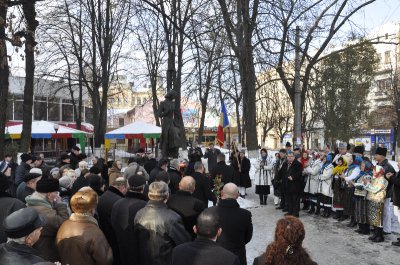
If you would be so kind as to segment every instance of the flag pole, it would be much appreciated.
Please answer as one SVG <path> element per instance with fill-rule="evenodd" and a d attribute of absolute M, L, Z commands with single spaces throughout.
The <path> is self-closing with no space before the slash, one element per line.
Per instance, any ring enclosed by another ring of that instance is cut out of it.
<path fill-rule="evenodd" d="M 229 152 L 229 158 L 231 155 L 231 133 L 230 126 L 228 126 L 228 138 Z"/>

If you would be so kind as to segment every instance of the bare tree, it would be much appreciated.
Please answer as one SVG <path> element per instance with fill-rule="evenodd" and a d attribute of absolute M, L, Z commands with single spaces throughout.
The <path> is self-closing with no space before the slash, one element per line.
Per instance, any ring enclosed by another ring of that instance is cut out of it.
<path fill-rule="evenodd" d="M 163 1 L 153 0 L 142 0 L 144 4 L 145 4 L 152 8 L 160 14 L 162 18 L 162 24 L 164 31 L 167 48 L 167 63 L 168 65 L 166 77 L 167 82 L 167 91 L 174 89 L 178 95 L 175 106 L 175 113 L 174 117 L 176 125 L 180 126 L 181 142 L 181 146 L 186 149 L 186 141 L 185 132 L 181 110 L 181 102 L 183 78 L 183 70 L 185 62 L 184 57 L 185 50 L 187 46 L 186 42 L 189 38 L 189 31 L 188 27 L 190 18 L 196 13 L 198 9 L 204 5 L 207 1 L 197 1 L 195 2 L 191 0 L 169 0 Z"/>
<path fill-rule="evenodd" d="M 230 45 L 233 50 L 239 65 L 240 81 L 243 94 L 243 116 L 246 117 L 245 129 L 246 135 L 246 144 L 249 150 L 256 150 L 258 146 L 257 139 L 256 116 L 256 80 L 253 49 L 254 49 L 253 40 L 253 34 L 256 27 L 256 22 L 258 14 L 259 1 L 242 0 L 234 1 L 218 0 L 224 20 L 225 28 Z"/>
<path fill-rule="evenodd" d="M 124 0 L 117 3 L 110 0 L 104 1 L 99 0 L 77 1 L 66 0 L 61 4 L 57 3 L 54 7 L 51 23 L 46 24 L 46 30 L 54 36 L 48 39 L 53 42 L 58 51 L 61 51 L 61 57 L 69 56 L 69 63 L 58 72 L 59 77 L 68 80 L 74 80 L 79 88 L 79 104 L 81 107 L 81 90 L 82 86 L 87 90 L 93 110 L 93 114 L 95 137 L 95 145 L 100 146 L 104 141 L 104 135 L 106 131 L 108 94 L 110 86 L 116 78 L 115 76 L 119 70 L 119 65 L 123 44 L 127 39 L 127 26 L 131 18 L 131 1 Z M 67 41 L 65 45 L 57 45 L 57 35 Z M 75 66 L 71 68 L 67 66 Z M 49 69 L 50 72 L 54 69 Z"/>
<path fill-rule="evenodd" d="M 351 23 L 351 17 L 364 7 L 376 1 L 376 0 L 361 1 L 341 0 L 319 0 L 317 1 L 306 0 L 302 1 L 268 1 L 261 11 L 264 15 L 259 23 L 257 30 L 258 41 L 256 46 L 265 51 L 265 56 L 271 59 L 266 63 L 275 68 L 278 73 L 294 107 L 294 100 L 295 92 L 293 74 L 293 61 L 295 45 L 295 27 L 300 24 L 304 25 L 301 29 L 302 33 L 300 46 L 301 54 L 300 67 L 301 65 L 301 109 L 304 110 L 307 92 L 312 72 L 315 66 L 323 57 L 324 52 L 346 23 Z M 269 30 L 261 30 L 267 28 Z M 304 128 L 304 120 L 302 125 Z"/>
<path fill-rule="evenodd" d="M 39 23 L 36 19 L 36 6 L 35 8 L 36 1 L 26 1 L 28 2 L 23 2 L 22 7 L 23 13 L 25 20 L 26 28 L 23 32 L 23 36 L 25 37 L 25 83 L 24 94 L 23 115 L 23 119 L 21 141 L 20 152 L 28 152 L 30 148 L 31 144 L 32 117 L 34 90 L 35 61 L 35 52 L 36 40 L 35 36 L 37 27 Z"/>
<path fill-rule="evenodd" d="M 204 132 L 204 125 L 207 109 L 209 108 L 210 94 L 217 92 L 214 87 L 218 87 L 218 81 L 221 77 L 216 75 L 223 73 L 220 70 L 223 58 L 226 49 L 224 47 L 225 42 L 223 41 L 224 35 L 221 31 L 222 27 L 221 21 L 217 13 L 210 15 L 206 12 L 199 12 L 190 22 L 192 29 L 192 43 L 193 56 L 196 66 L 193 72 L 195 79 L 195 86 L 193 90 L 189 89 L 186 91 L 189 97 L 191 93 L 195 93 L 198 95 L 201 106 L 201 110 L 200 123 L 198 136 L 201 140 Z M 217 102 L 221 102 L 221 98 L 219 98 Z"/>
<path fill-rule="evenodd" d="M 137 5 L 136 8 L 137 19 L 138 21 L 133 30 L 137 38 L 142 51 L 144 52 L 147 75 L 150 81 L 153 112 L 157 126 L 160 126 L 160 120 L 158 114 L 159 101 L 157 92 L 160 84 L 162 67 L 165 62 L 166 50 L 166 40 L 164 34 L 164 30 L 162 26 L 162 22 L 159 18 L 158 13 L 151 9 L 145 8 L 141 5 Z"/>

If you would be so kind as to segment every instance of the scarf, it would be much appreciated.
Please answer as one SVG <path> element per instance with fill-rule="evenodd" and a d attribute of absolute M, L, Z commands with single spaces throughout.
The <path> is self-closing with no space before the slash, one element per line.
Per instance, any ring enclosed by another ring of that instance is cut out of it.
<path fill-rule="evenodd" d="M 343 165 L 339 166 L 338 164 L 333 170 L 332 175 L 339 175 L 343 173 L 343 171 L 347 169 L 348 168 L 346 160 L 344 160 L 343 163 Z"/>

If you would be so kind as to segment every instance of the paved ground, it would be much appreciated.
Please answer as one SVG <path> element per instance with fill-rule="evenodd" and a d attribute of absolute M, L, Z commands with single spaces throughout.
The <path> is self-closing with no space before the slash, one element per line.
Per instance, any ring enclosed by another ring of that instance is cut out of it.
<path fill-rule="evenodd" d="M 397 239 L 400 235 L 394 234 L 387 236 L 385 242 L 381 243 L 372 243 L 368 240 L 368 236 L 360 235 L 356 233 L 351 229 L 346 227 L 347 221 L 342 224 L 331 218 L 327 219 L 301 212 L 300 217 L 305 226 L 306 232 L 306 237 L 304 245 L 308 250 L 313 259 L 321 265 L 349 264 L 378 265 L 400 264 L 400 247 L 395 247 L 391 245 L 391 241 Z M 269 198 L 269 205 L 265 206 L 260 206 L 250 209 L 253 215 L 254 233 L 251 241 L 247 246 L 247 252 L 248 264 L 252 264 L 254 258 L 262 253 L 266 247 L 273 239 L 276 222 L 283 216 L 282 212 L 274 209 L 272 198 Z M 258 202 L 258 197 L 249 189 L 247 199 Z M 396 229 L 398 232 L 398 223 Z"/>

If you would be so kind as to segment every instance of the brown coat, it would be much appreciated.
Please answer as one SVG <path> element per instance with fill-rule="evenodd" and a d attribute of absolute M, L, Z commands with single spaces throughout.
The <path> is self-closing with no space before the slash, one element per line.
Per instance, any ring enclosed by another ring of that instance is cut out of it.
<path fill-rule="evenodd" d="M 78 265 L 111 265 L 113 262 L 113 253 L 103 233 L 98 226 L 96 219 L 91 216 L 72 214 L 70 218 L 66 221 L 63 224 L 58 231 L 56 240 L 61 259 L 61 264 Z"/>
<path fill-rule="evenodd" d="M 68 219 L 69 216 L 66 205 L 63 203 L 56 203 L 52 205 L 45 199 L 41 197 L 36 192 L 31 195 L 26 197 L 27 206 L 34 208 L 42 215 L 46 218 L 46 223 L 43 228 L 39 239 L 33 247 L 38 250 L 38 255 L 44 259 L 51 262 L 59 261 L 59 256 L 55 241 L 56 235 L 59 228 L 64 221 Z"/>
<path fill-rule="evenodd" d="M 114 167 L 110 168 L 109 173 L 109 185 L 112 185 L 113 183 L 117 178 L 122 176 L 121 172 L 118 168 L 113 166 Z"/>

